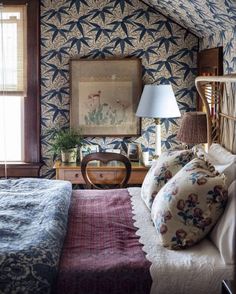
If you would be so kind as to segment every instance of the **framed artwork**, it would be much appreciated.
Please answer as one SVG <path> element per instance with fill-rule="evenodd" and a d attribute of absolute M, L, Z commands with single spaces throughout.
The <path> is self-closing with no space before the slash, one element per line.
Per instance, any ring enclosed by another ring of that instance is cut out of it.
<path fill-rule="evenodd" d="M 120 154 L 121 152 L 121 150 L 117 148 L 109 148 L 105 149 L 105 152 L 108 152 Z"/>
<path fill-rule="evenodd" d="M 83 158 L 87 155 L 91 153 L 98 152 L 99 152 L 99 146 L 97 145 L 91 145 L 87 144 L 82 146 L 81 145 L 80 152 L 80 160 L 81 162 Z"/>
<path fill-rule="evenodd" d="M 71 87 L 70 119 L 71 127 L 77 129 L 79 128 L 84 136 L 135 136 L 140 135 L 141 126 L 140 125 L 140 119 L 135 115 L 142 90 L 141 61 L 138 59 L 114 59 L 90 60 L 70 59 Z"/>
<path fill-rule="evenodd" d="M 139 143 L 128 143 L 128 148 L 127 155 L 131 162 L 132 161 L 139 161 L 140 156 L 141 146 Z"/>

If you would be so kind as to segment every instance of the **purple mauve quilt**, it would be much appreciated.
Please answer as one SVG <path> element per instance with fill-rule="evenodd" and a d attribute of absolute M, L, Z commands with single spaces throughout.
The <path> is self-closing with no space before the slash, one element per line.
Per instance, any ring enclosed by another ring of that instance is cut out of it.
<path fill-rule="evenodd" d="M 82 190 L 74 191 L 70 208 L 68 230 L 61 257 L 58 278 L 56 288 L 56 293 L 102 294 L 142 294 L 150 292 L 152 280 L 149 272 L 150 262 L 145 258 L 145 254 L 142 250 L 142 245 L 138 242 L 139 237 L 135 234 L 136 230 L 133 223 L 129 192 L 125 189 L 118 190 Z"/>

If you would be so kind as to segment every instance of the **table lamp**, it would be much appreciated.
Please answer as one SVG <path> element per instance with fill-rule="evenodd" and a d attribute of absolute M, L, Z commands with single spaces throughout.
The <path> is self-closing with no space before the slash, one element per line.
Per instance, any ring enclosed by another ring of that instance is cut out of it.
<path fill-rule="evenodd" d="M 202 112 L 196 112 L 198 111 L 194 112 L 186 112 L 183 117 L 178 133 L 176 137 L 179 141 L 183 142 L 186 144 L 197 144 L 206 143 L 207 141 L 207 122 L 206 113 Z"/>
<path fill-rule="evenodd" d="M 174 93 L 171 85 L 169 84 L 167 85 L 145 85 L 138 107 L 136 114 L 138 117 L 154 118 L 156 126 L 155 155 L 158 157 L 161 153 L 161 129 L 160 118 L 166 118 L 181 117 L 180 113 Z"/>

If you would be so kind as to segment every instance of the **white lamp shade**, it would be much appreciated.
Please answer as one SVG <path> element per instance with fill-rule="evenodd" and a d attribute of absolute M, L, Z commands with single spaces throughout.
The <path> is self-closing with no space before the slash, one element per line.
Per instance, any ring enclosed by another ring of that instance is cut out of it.
<path fill-rule="evenodd" d="M 173 90 L 171 85 L 145 85 L 137 110 L 136 115 L 140 117 L 155 118 L 163 118 L 180 117 L 181 115 L 177 103 Z"/>

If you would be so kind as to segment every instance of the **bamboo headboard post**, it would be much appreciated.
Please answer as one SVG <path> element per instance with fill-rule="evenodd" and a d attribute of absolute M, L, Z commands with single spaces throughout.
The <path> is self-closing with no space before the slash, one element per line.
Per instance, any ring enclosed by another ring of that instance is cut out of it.
<path fill-rule="evenodd" d="M 214 95 L 218 95 L 218 97 L 220 101 L 214 101 L 219 104 L 218 105 L 217 110 L 215 114 L 219 119 L 221 125 L 222 118 L 227 119 L 234 121 L 236 121 L 236 117 L 234 117 L 226 113 L 222 113 L 220 108 L 220 104 L 219 102 L 222 100 L 223 94 L 222 88 L 223 89 L 225 90 L 225 86 L 226 82 L 232 83 L 236 83 L 236 74 L 229 74 L 231 75 L 219 76 L 200 76 L 195 79 L 195 84 L 198 92 L 201 98 L 206 112 L 207 118 L 207 137 L 208 149 L 211 145 L 213 140 L 212 137 L 213 133 L 212 132 L 213 127 L 212 122 L 212 118 L 210 109 L 208 100 L 207 99 L 207 95 L 209 99 L 209 90 L 207 94 L 206 86 L 210 84 L 211 83 L 218 83 L 219 85 L 218 89 L 213 88 L 212 93 L 210 99 L 215 98 Z M 236 97 L 232 97 L 233 100 Z M 220 125 L 219 128 L 220 130 Z M 232 136 L 234 135 L 233 133 Z"/>
<path fill-rule="evenodd" d="M 210 110 L 209 105 L 204 93 L 204 89 L 202 88 L 200 83 L 199 80 L 199 78 L 201 77 L 197 77 L 195 81 L 195 84 L 198 92 L 201 98 L 206 111 L 207 119 L 207 139 L 208 149 L 211 146 L 212 142 L 212 137 L 211 133 L 212 125 L 210 113 Z M 203 80 L 201 79 L 200 79 L 201 82 Z"/>

